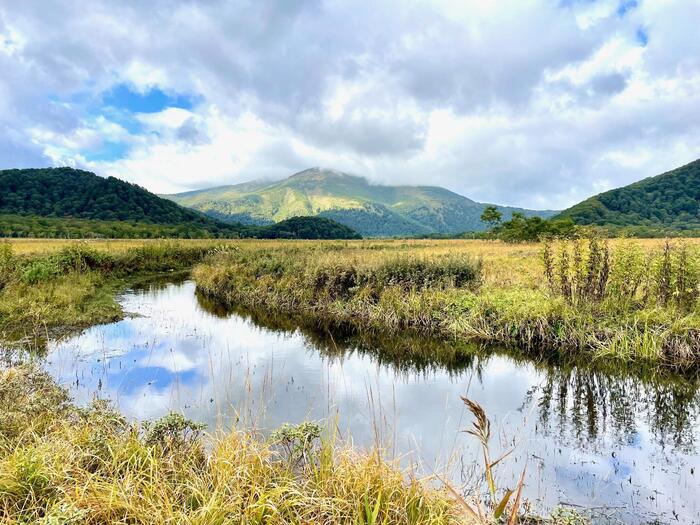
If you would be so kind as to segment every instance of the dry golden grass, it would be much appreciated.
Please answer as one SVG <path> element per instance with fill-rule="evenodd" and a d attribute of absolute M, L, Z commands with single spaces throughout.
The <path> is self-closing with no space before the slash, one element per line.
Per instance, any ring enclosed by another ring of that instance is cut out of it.
<path fill-rule="evenodd" d="M 346 241 L 314 241 L 258 240 L 253 239 L 233 240 L 194 239 L 190 240 L 179 240 L 177 244 L 202 246 L 235 245 L 251 249 L 263 249 L 311 248 L 332 244 L 344 246 L 343 254 L 353 256 L 370 264 L 397 252 L 407 252 L 418 257 L 428 257 L 461 254 L 468 255 L 481 259 L 484 264 L 484 285 L 489 288 L 512 287 L 543 288 L 541 255 L 542 247 L 541 243 L 521 243 L 515 244 L 494 240 L 376 240 Z M 82 241 L 63 239 L 8 239 L 16 256 L 49 253 L 60 250 L 77 242 L 84 243 L 95 249 L 117 252 L 163 241 L 151 239 L 86 240 Z M 665 241 L 661 239 L 612 239 L 610 243 L 613 251 L 618 244 L 630 243 L 641 247 L 645 252 L 660 249 Z M 700 246 L 700 239 L 687 239 L 682 241 L 690 246 Z"/>
<path fill-rule="evenodd" d="M 113 524 L 153 525 L 166 523 L 280 525 L 322 523 L 327 524 L 386 525 L 411 523 L 415 525 L 466 524 L 475 522 L 465 517 L 450 495 L 427 482 L 407 476 L 396 464 L 383 461 L 376 452 L 362 452 L 335 443 L 331 438 L 313 440 L 302 463 L 291 463 L 283 449 L 254 431 L 231 430 L 210 436 L 199 434 L 196 425 L 177 415 L 167 416 L 147 429 L 128 424 L 121 416 L 100 403 L 86 410 L 71 405 L 66 395 L 45 373 L 24 366 L 0 371 L 0 523 Z"/>
<path fill-rule="evenodd" d="M 89 239 L 85 240 L 67 239 L 5 239 L 5 242 L 10 242 L 14 255 L 24 255 L 45 254 L 55 252 L 78 243 L 85 244 L 92 248 L 112 252 L 117 252 L 126 250 L 130 248 L 145 246 L 145 245 L 162 243 L 162 240 L 154 239 L 113 239 L 103 240 Z M 218 241 L 214 241 L 210 239 L 187 240 L 176 241 L 183 244 L 204 245 L 222 244 L 239 241 L 224 240 Z"/>

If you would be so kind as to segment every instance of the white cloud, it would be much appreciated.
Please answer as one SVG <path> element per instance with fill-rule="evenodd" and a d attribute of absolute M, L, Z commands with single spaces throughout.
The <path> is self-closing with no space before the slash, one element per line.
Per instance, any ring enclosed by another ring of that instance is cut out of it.
<path fill-rule="evenodd" d="M 695 0 L 641 1 L 621 12 L 619 2 L 530 0 L 514 3 L 442 0 L 403 3 L 336 0 L 180 3 L 96 0 L 88 6 L 76 0 L 31 0 L 0 6 L 0 109 L 0 167 L 68 163 L 134 181 L 154 191 L 169 192 L 260 178 L 279 178 L 310 166 L 321 165 L 362 174 L 382 183 L 440 184 L 479 200 L 535 207 L 562 208 L 595 192 L 659 173 L 700 157 L 700 35 L 696 29 L 700 6 Z M 174 108 L 132 116 L 139 126 L 133 129 L 99 106 L 100 93 L 122 83 L 145 95 L 152 88 L 195 96 L 198 102 L 188 109 Z M 92 152 L 110 142 L 123 143 L 126 153 L 115 160 L 90 160 Z"/>

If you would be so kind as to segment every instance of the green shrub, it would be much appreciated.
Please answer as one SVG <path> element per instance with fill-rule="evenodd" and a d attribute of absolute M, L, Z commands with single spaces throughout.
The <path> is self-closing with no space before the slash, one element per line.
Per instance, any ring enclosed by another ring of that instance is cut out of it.
<path fill-rule="evenodd" d="M 47 281 L 61 273 L 59 269 L 52 261 L 44 259 L 40 259 L 31 262 L 26 266 L 21 276 L 21 279 L 24 283 L 32 285 Z"/>
<path fill-rule="evenodd" d="M 167 450 L 178 448 L 187 447 L 196 442 L 205 425 L 194 422 L 177 413 L 170 413 L 160 418 L 154 422 L 146 425 L 145 443 L 150 446 L 159 446 Z"/>
<path fill-rule="evenodd" d="M 103 251 L 99 251 L 84 244 L 80 243 L 62 249 L 50 258 L 62 274 L 72 271 L 76 271 L 81 272 L 89 270 L 93 270 L 110 271 L 114 266 L 114 257 L 110 254 Z"/>
<path fill-rule="evenodd" d="M 304 422 L 297 425 L 285 424 L 276 429 L 270 436 L 270 443 L 277 445 L 283 450 L 283 455 L 291 466 L 299 466 L 313 462 L 315 454 L 318 448 L 322 430 L 321 425 L 315 422 Z"/>

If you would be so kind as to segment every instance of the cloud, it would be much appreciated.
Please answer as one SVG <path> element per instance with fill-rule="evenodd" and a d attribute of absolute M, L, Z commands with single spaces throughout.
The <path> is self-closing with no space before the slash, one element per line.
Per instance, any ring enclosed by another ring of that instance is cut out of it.
<path fill-rule="evenodd" d="M 534 207 L 561 208 L 599 191 L 670 169 L 700 156 L 700 36 L 696 29 L 700 6 L 695 0 L 597 1 L 527 0 L 510 4 L 440 0 L 405 3 L 338 0 L 186 1 L 94 0 L 88 8 L 77 0 L 29 0 L 0 6 L 0 168 L 67 163 L 133 181 L 157 192 L 176 191 L 258 178 L 280 178 L 310 166 L 322 165 L 365 175 L 380 183 L 440 184 L 478 200 Z"/>

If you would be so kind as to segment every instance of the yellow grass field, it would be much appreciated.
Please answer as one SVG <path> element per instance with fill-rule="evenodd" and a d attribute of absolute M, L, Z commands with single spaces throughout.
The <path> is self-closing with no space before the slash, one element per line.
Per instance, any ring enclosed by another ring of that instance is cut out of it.
<path fill-rule="evenodd" d="M 367 262 L 386 257 L 387 253 L 398 252 L 407 253 L 419 257 L 429 257 L 450 254 L 463 254 L 481 259 L 484 264 L 484 284 L 488 287 L 504 287 L 517 286 L 529 288 L 543 287 L 541 254 L 543 247 L 541 243 L 506 243 L 496 240 L 382 240 L 370 239 L 358 241 L 330 241 L 258 240 L 252 239 L 228 240 L 193 239 L 171 241 L 180 245 L 201 246 L 218 246 L 235 245 L 250 249 L 287 248 L 291 247 L 306 248 L 322 245 L 334 244 L 346 247 L 345 253 L 355 252 L 356 256 Z M 162 243 L 162 240 L 152 239 L 77 240 L 71 239 L 7 239 L 16 255 L 46 254 L 80 243 L 95 249 L 116 252 L 151 244 Z M 611 250 L 622 244 L 637 245 L 645 252 L 662 249 L 665 239 L 610 239 Z M 700 247 L 700 239 L 683 239 L 682 242 L 689 246 Z"/>

